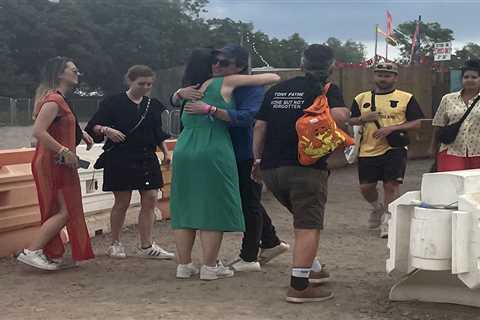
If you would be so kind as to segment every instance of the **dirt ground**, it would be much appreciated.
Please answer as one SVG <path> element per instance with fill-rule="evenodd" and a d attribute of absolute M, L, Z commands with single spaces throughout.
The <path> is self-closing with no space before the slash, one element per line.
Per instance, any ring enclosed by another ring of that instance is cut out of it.
<path fill-rule="evenodd" d="M 150 319 L 330 319 L 338 320 L 385 319 L 480 320 L 480 310 L 462 306 L 414 302 L 402 303 L 388 301 L 389 290 L 396 280 L 385 273 L 385 260 L 387 255 L 386 240 L 379 239 L 376 232 L 368 231 L 366 225 L 368 206 L 359 196 L 355 167 L 350 167 L 334 171 L 331 176 L 325 229 L 322 235 L 320 253 L 322 262 L 327 264 L 334 279 L 330 285 L 335 294 L 335 298 L 326 302 L 298 305 L 288 304 L 283 300 L 289 281 L 290 252 L 274 260 L 258 273 L 237 273 L 234 278 L 208 282 L 197 280 L 175 280 L 175 262 L 146 260 L 133 257 L 123 260 L 112 260 L 104 255 L 109 240 L 106 234 L 93 239 L 97 259 L 83 264 L 79 268 L 53 273 L 39 272 L 17 264 L 12 258 L 0 259 L 0 319 L 113 319 L 117 320 Z M 273 219 L 281 238 L 292 243 L 291 216 L 267 193 L 264 198 L 264 202 Z M 421 175 L 430 166 L 430 161 L 412 161 L 409 166 L 407 177 L 402 191 L 418 189 Z M 223 244 L 221 258 L 228 259 L 238 255 L 241 234 L 228 234 Z M 174 242 L 168 223 L 157 223 L 154 236 L 162 246 L 174 250 Z M 136 230 L 132 227 L 125 232 L 123 241 L 132 254 L 136 243 Z M 199 247 L 195 246 L 195 261 L 199 262 Z"/>

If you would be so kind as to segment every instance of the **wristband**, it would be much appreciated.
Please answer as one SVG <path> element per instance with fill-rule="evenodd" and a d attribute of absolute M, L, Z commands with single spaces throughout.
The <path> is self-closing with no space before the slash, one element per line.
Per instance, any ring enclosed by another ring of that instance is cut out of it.
<path fill-rule="evenodd" d="M 68 148 L 67 148 L 63 146 L 61 146 L 61 148 L 57 151 L 57 155 L 62 156 L 64 155 L 69 151 Z"/>
<path fill-rule="evenodd" d="M 262 160 L 263 159 L 255 159 L 254 162 L 255 165 L 260 164 Z"/>

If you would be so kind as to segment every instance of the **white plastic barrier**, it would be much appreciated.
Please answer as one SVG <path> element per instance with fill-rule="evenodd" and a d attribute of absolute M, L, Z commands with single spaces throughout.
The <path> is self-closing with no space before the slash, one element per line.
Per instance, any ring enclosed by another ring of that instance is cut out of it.
<path fill-rule="evenodd" d="M 390 250 L 390 255 L 386 262 L 387 273 L 403 274 L 404 278 L 391 289 L 390 299 L 399 301 L 412 300 L 461 304 L 480 307 L 480 169 L 429 174 L 423 175 L 421 192 L 417 191 L 406 193 L 389 205 L 389 210 L 392 214 L 389 224 L 389 236 L 387 245 Z"/>
<path fill-rule="evenodd" d="M 80 145 L 77 149 L 77 155 L 84 160 L 90 161 L 90 167 L 87 169 L 79 169 L 79 174 L 82 192 L 82 199 L 85 215 L 87 216 L 101 211 L 110 210 L 114 203 L 113 193 L 109 192 L 102 192 L 103 178 L 103 169 L 98 170 L 93 168 L 93 165 L 98 157 L 103 151 L 103 144 L 95 144 L 88 152 L 85 145 Z M 137 192 L 133 192 L 130 207 L 134 207 L 140 205 L 140 196 Z"/>

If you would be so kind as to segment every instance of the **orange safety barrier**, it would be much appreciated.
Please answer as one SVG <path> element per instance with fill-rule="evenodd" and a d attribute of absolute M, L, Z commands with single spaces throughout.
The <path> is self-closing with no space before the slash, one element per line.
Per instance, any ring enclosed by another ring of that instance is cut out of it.
<path fill-rule="evenodd" d="M 0 150 L 0 257 L 9 255 L 24 247 L 29 244 L 34 233 L 38 230 L 40 223 L 40 211 L 39 211 L 37 194 L 34 181 L 31 172 L 30 163 L 35 149 L 27 149 Z"/>
<path fill-rule="evenodd" d="M 162 213 L 162 219 L 170 219 L 170 214 L 169 203 L 171 183 L 171 170 L 170 165 L 161 164 L 161 168 L 163 177 L 164 185 L 161 189 L 162 194 L 161 198 L 157 202 L 157 207 Z M 167 148 L 172 153 L 176 143 L 176 140 L 166 140 Z"/>
<path fill-rule="evenodd" d="M 38 231 L 40 224 L 40 212 L 38 204 L 38 199 L 35 185 L 31 170 L 31 161 L 33 157 L 34 149 L 30 148 L 22 149 L 0 150 L 0 257 L 8 256 L 27 246 Z M 157 206 L 162 212 L 162 219 L 169 219 L 170 215 L 169 208 L 169 203 L 171 179 L 171 173 L 170 166 L 162 164 L 161 167 L 165 185 L 162 189 L 162 197 L 157 201 Z M 177 140 L 167 140 L 167 148 L 172 151 Z"/>

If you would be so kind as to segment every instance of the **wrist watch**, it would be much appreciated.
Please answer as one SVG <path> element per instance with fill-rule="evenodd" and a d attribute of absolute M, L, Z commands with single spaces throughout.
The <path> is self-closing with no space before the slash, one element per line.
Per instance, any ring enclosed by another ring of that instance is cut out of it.
<path fill-rule="evenodd" d="M 261 163 L 262 159 L 255 159 L 254 162 L 255 165 L 257 165 Z"/>

